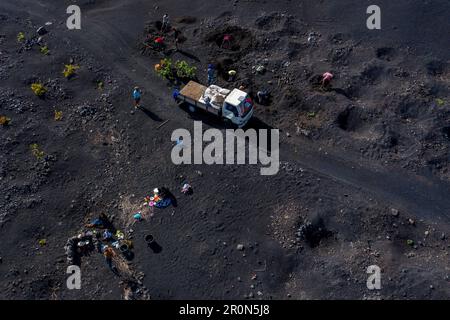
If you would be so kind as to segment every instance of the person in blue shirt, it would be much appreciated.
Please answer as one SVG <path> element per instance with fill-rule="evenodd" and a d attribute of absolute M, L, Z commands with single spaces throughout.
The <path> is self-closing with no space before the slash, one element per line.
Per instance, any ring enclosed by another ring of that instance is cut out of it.
<path fill-rule="evenodd" d="M 133 93 L 133 98 L 135 102 L 135 107 L 136 109 L 140 107 L 140 102 L 142 93 L 139 87 L 135 87 Z"/>
<path fill-rule="evenodd" d="M 179 100 L 178 99 L 178 95 L 179 97 L 180 93 L 178 89 L 174 89 L 172 93 L 172 96 L 175 101 Z"/>
<path fill-rule="evenodd" d="M 214 83 L 215 77 L 215 70 L 214 65 L 210 64 L 209 63 L 207 72 L 208 78 L 208 85 L 210 85 Z"/>

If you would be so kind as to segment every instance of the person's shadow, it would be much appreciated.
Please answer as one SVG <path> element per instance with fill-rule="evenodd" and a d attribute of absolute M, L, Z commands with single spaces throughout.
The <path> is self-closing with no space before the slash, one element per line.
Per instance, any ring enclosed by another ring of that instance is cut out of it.
<path fill-rule="evenodd" d="M 142 107 L 140 107 L 140 110 L 146 115 L 153 120 L 158 122 L 162 122 L 163 120 L 156 114 L 146 108 Z"/>
<path fill-rule="evenodd" d="M 168 55 L 172 55 L 176 53 L 178 53 L 182 55 L 186 56 L 186 57 L 196 61 L 196 62 L 200 62 L 201 60 L 195 55 L 194 54 L 181 49 L 177 49 L 179 50 L 172 50 L 168 52 Z"/>

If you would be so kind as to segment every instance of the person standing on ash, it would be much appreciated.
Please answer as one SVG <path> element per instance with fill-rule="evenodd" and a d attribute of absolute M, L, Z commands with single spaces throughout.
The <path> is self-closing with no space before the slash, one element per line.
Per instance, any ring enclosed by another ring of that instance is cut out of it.
<path fill-rule="evenodd" d="M 136 86 L 132 94 L 135 104 L 134 103 L 135 109 L 137 109 L 141 107 L 140 104 L 142 93 L 139 87 Z"/>
<path fill-rule="evenodd" d="M 168 30 L 169 24 L 169 16 L 167 13 L 163 15 L 162 21 L 161 32 L 166 32 L 167 28 Z"/>

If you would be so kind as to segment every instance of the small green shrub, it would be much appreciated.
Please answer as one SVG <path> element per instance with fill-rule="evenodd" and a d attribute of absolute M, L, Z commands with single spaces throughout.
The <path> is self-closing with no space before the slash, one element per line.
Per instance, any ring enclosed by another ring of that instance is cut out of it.
<path fill-rule="evenodd" d="M 40 97 L 44 95 L 46 93 L 47 89 L 40 83 L 33 83 L 31 86 L 31 88 L 35 95 Z"/>
<path fill-rule="evenodd" d="M 63 114 L 63 113 L 64 112 L 55 110 L 54 113 L 54 119 L 55 121 L 59 121 L 62 120 Z"/>
<path fill-rule="evenodd" d="M 40 151 L 40 146 L 38 144 L 34 143 L 35 144 L 31 144 L 30 147 L 32 153 L 36 158 L 38 160 L 42 159 L 45 155 L 45 154 L 41 149 Z"/>
<path fill-rule="evenodd" d="M 316 113 L 314 112 L 308 112 L 307 115 L 308 118 L 314 118 L 316 115 Z"/>
<path fill-rule="evenodd" d="M 2 115 L 1 117 L 0 115 L 0 125 L 5 126 L 6 126 L 10 123 L 11 119 L 6 116 Z"/>
<path fill-rule="evenodd" d="M 63 72 L 64 77 L 69 78 L 74 75 L 76 70 L 80 68 L 78 65 L 68 64 L 66 64 L 64 69 Z"/>
<path fill-rule="evenodd" d="M 439 98 L 437 98 L 436 101 L 437 105 L 440 107 L 444 105 L 445 103 L 445 101 L 443 99 Z"/>
<path fill-rule="evenodd" d="M 172 60 L 166 58 L 162 60 L 161 59 L 160 63 L 155 66 L 155 71 L 162 77 L 169 80 L 174 80 L 175 78 L 186 79 L 194 79 L 196 75 L 197 68 L 189 65 L 186 61 L 176 61 L 174 64 Z"/>
<path fill-rule="evenodd" d="M 158 68 L 155 68 L 158 74 L 162 77 L 169 80 L 173 80 L 174 78 L 173 70 L 172 66 L 172 62 L 170 59 L 166 58 L 162 60 L 161 61 Z"/>
<path fill-rule="evenodd" d="M 175 65 L 176 75 L 180 78 L 184 79 L 187 78 L 187 79 L 191 79 L 195 78 L 196 74 L 197 68 L 193 66 L 191 66 L 185 61 L 176 61 Z"/>
<path fill-rule="evenodd" d="M 45 55 L 48 55 L 50 52 L 49 48 L 46 46 L 42 46 L 44 47 L 40 47 L 40 52 Z"/>
<path fill-rule="evenodd" d="M 25 34 L 23 32 L 19 32 L 17 36 L 17 40 L 18 42 L 22 42 L 25 41 Z"/>

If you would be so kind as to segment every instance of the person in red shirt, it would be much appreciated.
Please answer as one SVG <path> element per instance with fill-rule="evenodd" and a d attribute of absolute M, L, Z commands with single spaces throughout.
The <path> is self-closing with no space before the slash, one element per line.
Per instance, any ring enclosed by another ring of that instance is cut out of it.
<path fill-rule="evenodd" d="M 221 48 L 225 48 L 225 46 L 226 44 L 226 48 L 230 49 L 231 47 L 231 39 L 232 39 L 231 35 L 227 34 L 225 36 L 224 34 L 223 40 L 221 46 Z"/>
<path fill-rule="evenodd" d="M 322 77 L 322 87 L 327 87 L 331 82 L 331 81 L 334 77 L 334 75 L 333 74 L 329 72 L 325 72 Z"/>
<path fill-rule="evenodd" d="M 155 39 L 154 41 L 156 49 L 161 49 L 159 50 L 163 49 L 164 43 L 164 37 L 160 37 L 160 36 L 156 38 Z"/>

